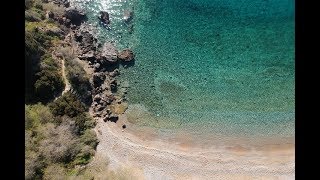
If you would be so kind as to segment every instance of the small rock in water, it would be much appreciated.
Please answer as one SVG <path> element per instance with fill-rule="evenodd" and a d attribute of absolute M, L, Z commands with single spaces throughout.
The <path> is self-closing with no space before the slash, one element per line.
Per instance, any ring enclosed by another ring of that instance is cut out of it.
<path fill-rule="evenodd" d="M 133 12 L 129 10 L 125 10 L 124 13 L 124 14 L 123 18 L 126 23 L 130 22 L 132 20 L 133 16 Z"/>
<path fill-rule="evenodd" d="M 109 14 L 108 12 L 104 11 L 100 11 L 100 16 L 98 17 L 100 21 L 104 23 L 105 24 L 109 24 L 110 23 Z"/>
<path fill-rule="evenodd" d="M 126 49 L 124 50 L 118 54 L 118 59 L 121 60 L 125 61 L 126 62 L 132 61 L 134 59 L 134 55 L 132 51 L 130 49 Z"/>

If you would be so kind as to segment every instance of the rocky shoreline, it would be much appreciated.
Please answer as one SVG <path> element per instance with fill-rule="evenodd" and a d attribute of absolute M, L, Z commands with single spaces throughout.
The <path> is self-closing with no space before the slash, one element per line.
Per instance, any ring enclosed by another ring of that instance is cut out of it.
<path fill-rule="evenodd" d="M 119 84 L 116 78 L 120 73 L 119 68 L 120 65 L 127 66 L 133 65 L 134 61 L 134 53 L 129 49 L 117 50 L 113 43 L 107 42 L 103 44 L 99 43 L 91 27 L 86 23 L 87 19 L 86 13 L 82 10 L 74 7 L 71 7 L 69 2 L 65 0 L 55 0 L 51 1 L 46 1 L 47 4 L 51 2 L 61 7 L 64 7 L 64 14 L 59 16 L 50 11 L 46 11 L 46 18 L 59 23 L 61 29 L 55 29 L 55 31 L 65 36 L 64 43 L 70 46 L 78 59 L 88 64 L 89 68 L 91 68 L 93 72 L 90 78 L 90 82 L 92 89 L 90 93 L 92 100 L 91 108 L 93 111 L 93 117 L 97 117 L 102 118 L 105 122 L 108 121 L 117 122 L 118 118 L 118 115 L 124 113 L 128 105 L 125 96 L 127 89 L 118 89 Z M 110 23 L 108 12 L 101 11 L 99 15 L 96 20 L 106 24 Z M 132 13 L 126 13 L 123 18 L 125 22 L 132 19 Z"/>

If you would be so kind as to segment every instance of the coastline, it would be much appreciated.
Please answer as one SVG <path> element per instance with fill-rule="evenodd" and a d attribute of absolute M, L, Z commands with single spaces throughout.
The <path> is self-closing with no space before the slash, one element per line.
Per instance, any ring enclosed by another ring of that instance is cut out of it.
<path fill-rule="evenodd" d="M 93 102 L 90 108 L 90 113 L 97 123 L 94 129 L 100 142 L 97 147 L 94 159 L 88 165 L 93 164 L 97 161 L 101 160 L 105 162 L 109 162 L 108 169 L 127 168 L 132 169 L 135 179 L 210 179 L 214 178 L 219 179 L 294 179 L 294 160 L 295 153 L 294 148 L 294 137 L 288 139 L 275 137 L 274 139 L 266 138 L 267 139 L 257 138 L 253 141 L 243 138 L 235 138 L 235 136 L 222 136 L 208 137 L 196 136 L 185 130 L 174 130 L 159 132 L 157 128 L 139 126 L 129 121 L 127 110 L 128 102 L 123 98 L 126 90 L 120 89 L 120 93 L 114 93 L 114 88 L 120 87 L 116 80 L 116 76 L 119 75 L 119 70 L 116 66 L 122 63 L 125 64 L 133 60 L 133 55 L 131 51 L 117 49 L 111 44 L 105 43 L 102 48 L 98 48 L 97 40 L 89 25 L 83 24 L 76 26 L 71 26 L 68 30 L 65 37 L 65 41 L 70 43 L 69 46 L 76 50 L 77 57 L 76 59 L 84 68 L 87 74 L 90 78 L 90 82 L 93 88 L 91 96 Z M 82 20 L 84 15 L 77 10 L 69 9 L 68 13 Z M 60 25 L 69 28 L 64 23 L 65 19 L 61 17 L 56 19 L 64 22 Z M 124 58 L 120 58 L 119 54 L 127 53 Z M 121 127 L 125 124 L 126 128 Z M 115 66 L 110 69 L 107 68 Z"/>
<path fill-rule="evenodd" d="M 138 131 L 134 126 L 127 121 L 126 113 L 119 116 L 118 123 L 108 122 L 104 123 L 102 119 L 97 118 L 97 125 L 95 129 L 100 142 L 97 148 L 96 157 L 105 157 L 104 161 L 109 161 L 109 168 L 112 169 L 134 167 L 140 174 L 138 179 L 151 179 L 155 177 L 160 177 L 163 179 L 179 179 L 183 178 L 196 179 L 212 179 L 212 177 L 230 179 L 294 179 L 294 144 L 271 144 L 261 147 L 245 146 L 249 144 L 235 145 L 230 144 L 225 146 L 205 147 L 188 140 L 188 134 L 179 135 L 170 139 L 165 140 L 157 135 L 152 128 L 144 128 L 143 133 Z M 128 124 L 127 128 L 123 132 L 121 127 L 123 123 Z"/>

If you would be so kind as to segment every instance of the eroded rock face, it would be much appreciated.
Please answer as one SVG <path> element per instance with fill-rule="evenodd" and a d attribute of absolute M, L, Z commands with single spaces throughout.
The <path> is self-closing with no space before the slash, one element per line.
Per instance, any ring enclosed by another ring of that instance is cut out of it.
<path fill-rule="evenodd" d="M 109 63 L 114 64 L 116 63 L 118 59 L 117 57 L 118 53 L 117 50 L 112 43 L 105 43 L 102 48 L 101 56 L 101 60 Z"/>
<path fill-rule="evenodd" d="M 68 8 L 65 10 L 65 14 L 64 16 L 68 19 L 70 19 L 72 25 L 73 24 L 79 26 L 80 24 L 86 20 L 86 18 L 87 18 L 85 13 L 84 12 L 84 11 L 74 8 L 70 7 L 72 8 Z"/>
<path fill-rule="evenodd" d="M 110 23 L 109 14 L 108 12 L 104 11 L 100 11 L 99 14 L 100 14 L 98 18 L 101 22 L 105 24 L 109 24 Z"/>
<path fill-rule="evenodd" d="M 79 56 L 80 59 L 86 59 L 90 61 L 96 59 L 96 53 L 97 39 L 90 33 L 91 32 L 78 30 L 78 31 L 75 32 L 74 37 L 76 42 L 78 42 L 79 50 L 80 48 L 82 52 L 81 53 Z"/>
<path fill-rule="evenodd" d="M 134 56 L 133 52 L 129 49 L 126 49 L 122 51 L 118 54 L 118 59 L 122 61 L 128 62 L 134 60 Z"/>

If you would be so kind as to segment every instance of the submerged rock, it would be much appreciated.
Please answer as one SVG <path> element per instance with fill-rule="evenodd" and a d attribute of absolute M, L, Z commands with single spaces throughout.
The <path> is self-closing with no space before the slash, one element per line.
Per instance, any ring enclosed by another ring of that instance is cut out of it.
<path fill-rule="evenodd" d="M 125 10 L 124 12 L 123 19 L 126 23 L 129 23 L 133 18 L 133 12 L 129 10 Z"/>
<path fill-rule="evenodd" d="M 101 22 L 105 24 L 109 24 L 109 22 L 110 24 L 109 13 L 105 11 L 101 11 L 99 12 L 100 16 L 98 18 Z"/>
<path fill-rule="evenodd" d="M 123 61 L 128 62 L 134 60 L 134 55 L 133 53 L 130 49 L 126 49 L 122 51 L 118 54 L 118 59 Z"/>

